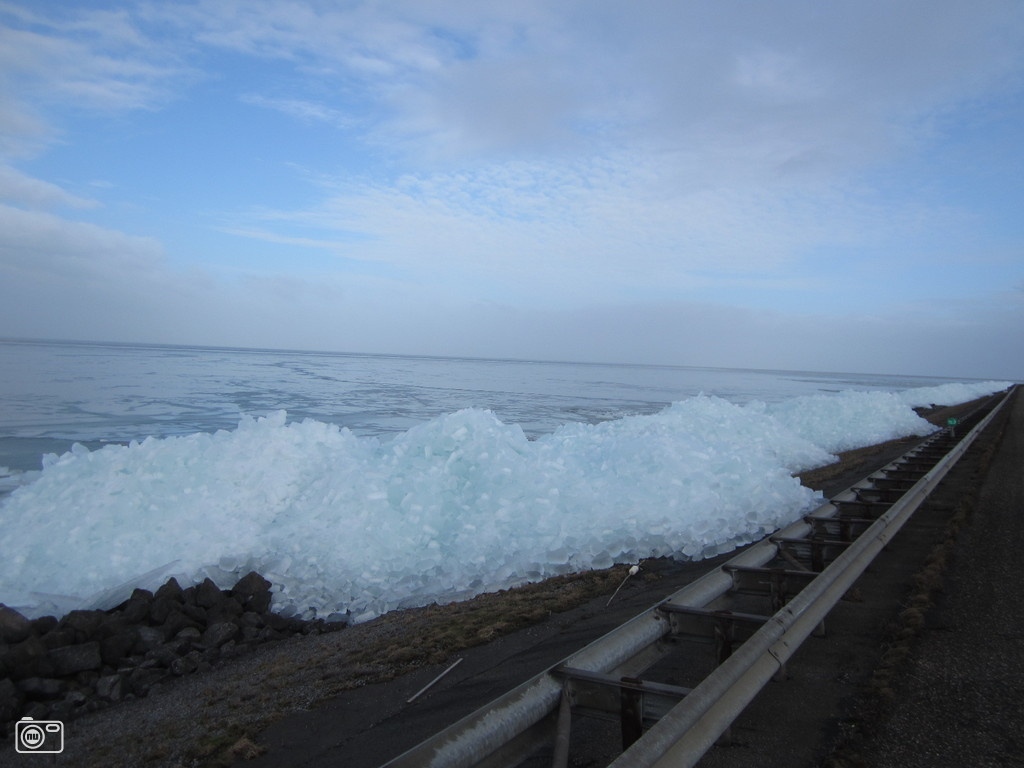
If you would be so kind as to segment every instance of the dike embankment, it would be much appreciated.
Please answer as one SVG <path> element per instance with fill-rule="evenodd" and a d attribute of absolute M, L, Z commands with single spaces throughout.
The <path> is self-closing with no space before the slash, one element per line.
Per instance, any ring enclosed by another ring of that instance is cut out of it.
<path fill-rule="evenodd" d="M 878 668 L 851 714 L 850 731 L 834 752 L 833 766 L 876 766 L 880 768 L 936 768 L 960 766 L 1007 766 L 1024 764 L 1024 539 L 1024 404 L 1019 386 L 1012 395 L 1002 427 L 995 426 L 986 443 L 979 446 L 971 468 L 979 482 L 946 500 L 954 508 L 947 529 L 909 599 L 918 599 L 918 611 L 911 602 L 903 611 L 900 631 L 908 641 L 892 643 L 892 664 Z"/>

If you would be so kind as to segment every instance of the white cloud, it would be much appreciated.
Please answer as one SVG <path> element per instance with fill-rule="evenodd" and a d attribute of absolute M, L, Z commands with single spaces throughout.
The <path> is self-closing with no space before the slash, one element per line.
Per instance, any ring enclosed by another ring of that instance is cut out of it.
<path fill-rule="evenodd" d="M 893 238 L 917 239 L 925 229 L 940 233 L 956 224 L 955 217 L 905 203 L 883 205 L 854 190 L 820 184 L 809 187 L 703 186 L 676 188 L 671 174 L 640 154 L 571 163 L 515 162 L 445 173 L 403 175 L 390 184 L 346 182 L 326 183 L 323 202 L 314 209 L 290 211 L 252 211 L 231 229 L 238 234 L 328 249 L 346 258 L 388 265 L 421 284 L 460 285 L 472 295 L 536 307 L 636 299 L 645 293 L 655 300 L 686 297 L 706 288 L 742 285 L 767 292 L 821 283 L 821 274 L 840 263 L 822 264 L 813 257 L 824 246 L 839 247 L 852 256 Z"/>
<path fill-rule="evenodd" d="M 50 208 L 60 206 L 76 208 L 90 208 L 98 206 L 98 202 L 72 194 L 54 184 L 30 177 L 8 166 L 0 165 L 0 199 L 31 208 Z"/>
<path fill-rule="evenodd" d="M 57 132 L 49 123 L 49 113 L 70 107 L 103 110 L 149 109 L 165 103 L 173 85 L 194 74 L 177 63 L 173 46 L 167 46 L 142 33 L 126 11 L 104 11 L 73 6 L 62 8 L 63 12 L 39 13 L 8 3 L 0 4 L 0 83 L 6 94 L 0 110 L 0 136 L 8 156 L 24 156 L 38 151 L 55 138 Z"/>
<path fill-rule="evenodd" d="M 357 122 L 340 110 L 330 108 L 324 104 L 300 99 L 273 98 L 257 94 L 243 94 L 240 98 L 244 103 L 280 112 L 302 121 L 327 123 L 340 128 L 350 128 Z"/>
<path fill-rule="evenodd" d="M 152 239 L 135 237 L 87 223 L 72 222 L 50 213 L 24 210 L 0 204 L 0 265 L 7 274 L 33 275 L 37 279 L 69 284 L 97 284 L 108 280 L 115 281 L 142 279 L 157 272 L 162 258 L 162 247 Z"/>
<path fill-rule="evenodd" d="M 263 211 L 231 226 L 238 231 L 321 245 L 336 236 L 339 251 L 352 259 L 384 263 L 426 282 L 452 280 L 502 298 L 557 295 L 554 286 L 572 285 L 578 296 L 608 301 L 648 289 L 662 294 L 754 272 L 768 285 L 798 280 L 797 270 L 828 248 L 869 249 L 888 239 L 912 240 L 928 230 L 950 233 L 966 214 L 908 199 L 888 200 L 863 186 L 860 179 L 890 157 L 930 141 L 934 116 L 1001 88 L 1019 67 L 1024 31 L 1019 5 L 991 1 L 979 10 L 953 2 L 910 2 L 878 9 L 847 5 L 822 13 L 812 3 L 732 9 L 715 4 L 585 2 L 490 4 L 450 2 L 375 4 L 199 2 L 183 15 L 203 44 L 291 64 L 298 93 L 317 94 L 317 99 L 250 96 L 252 102 L 314 120 L 342 118 L 342 95 L 359 103 L 361 139 L 405 172 L 340 180 L 305 210 Z"/>

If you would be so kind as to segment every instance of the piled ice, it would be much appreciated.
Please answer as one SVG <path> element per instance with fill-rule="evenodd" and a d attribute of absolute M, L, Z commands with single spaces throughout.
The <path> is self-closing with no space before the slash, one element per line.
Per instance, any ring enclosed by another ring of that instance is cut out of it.
<path fill-rule="evenodd" d="M 62 456 L 50 455 L 36 481 L 16 489 L 0 508 L 0 601 L 33 615 L 119 601 L 136 584 L 175 575 L 184 583 L 211 577 L 224 587 L 252 568 L 275 583 L 275 610 L 309 616 L 351 613 L 358 621 L 396 608 L 459 598 L 557 574 L 665 555 L 698 558 L 727 551 L 785 525 L 820 500 L 790 473 L 832 461 L 831 452 L 934 429 L 895 394 L 846 392 L 837 395 L 805 397 L 769 406 L 759 402 L 740 406 L 715 397 L 696 396 L 649 416 L 632 416 L 595 425 L 568 424 L 534 442 L 487 411 L 468 409 L 437 418 L 386 441 L 357 437 L 344 428 L 313 420 L 288 423 L 284 412 L 242 420 L 237 430 L 145 441 L 91 452 L 80 445 Z"/>
<path fill-rule="evenodd" d="M 953 383 L 936 386 L 908 389 L 898 393 L 903 402 L 911 407 L 944 406 L 967 402 L 992 393 L 1004 390 L 1011 386 L 1013 382 L 985 381 L 978 381 L 967 383 Z"/>

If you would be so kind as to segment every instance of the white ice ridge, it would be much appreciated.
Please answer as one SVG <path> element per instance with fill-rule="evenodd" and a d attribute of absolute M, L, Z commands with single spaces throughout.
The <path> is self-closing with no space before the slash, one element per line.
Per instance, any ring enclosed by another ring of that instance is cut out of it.
<path fill-rule="evenodd" d="M 37 480 L 18 488 L 0 505 L 0 601 L 32 615 L 60 614 L 75 606 L 110 607 L 135 583 L 150 588 L 153 574 L 193 584 L 209 576 L 224 587 L 252 568 L 275 583 L 274 609 L 288 615 L 346 614 L 359 621 L 401 607 L 453 600 L 549 576 L 659 556 L 700 558 L 728 551 L 787 524 L 820 500 L 791 473 L 832 461 L 832 452 L 934 429 L 908 406 L 922 395 L 851 392 L 740 406 L 715 397 L 700 396 L 677 403 L 652 416 L 632 416 L 595 425 L 568 424 L 534 442 L 487 411 L 469 409 L 442 416 L 386 441 L 357 437 L 344 428 L 312 420 L 288 423 L 284 411 L 260 419 L 244 418 L 236 430 L 157 439 L 92 451 L 78 445 L 62 456 L 49 455 Z M 966 389 L 929 388 L 922 402 L 944 402 L 944 391 L 966 400 L 1007 386 L 991 382 Z"/>

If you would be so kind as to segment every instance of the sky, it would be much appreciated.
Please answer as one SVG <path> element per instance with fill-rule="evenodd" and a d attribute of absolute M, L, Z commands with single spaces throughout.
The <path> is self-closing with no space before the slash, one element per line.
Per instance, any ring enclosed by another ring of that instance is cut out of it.
<path fill-rule="evenodd" d="M 630 0 L 391 0 L 25 0 L 0 0 L 0 336 L 387 353 L 1024 379 L 1024 4 L 1016 0 Z"/>

